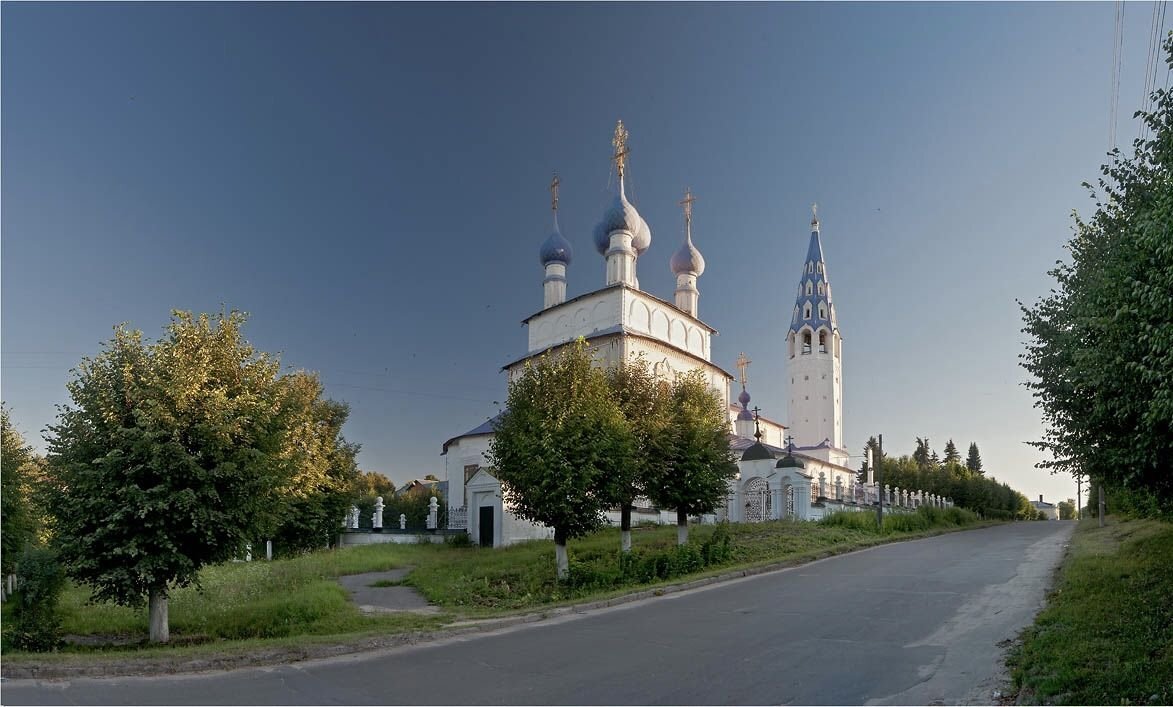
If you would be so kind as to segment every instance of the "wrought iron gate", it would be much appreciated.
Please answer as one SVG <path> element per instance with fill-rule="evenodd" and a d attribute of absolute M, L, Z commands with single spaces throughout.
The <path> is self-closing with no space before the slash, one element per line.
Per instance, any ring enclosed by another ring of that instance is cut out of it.
<path fill-rule="evenodd" d="M 745 501 L 745 522 L 760 522 L 770 519 L 772 503 L 769 490 L 766 481 L 760 477 L 756 477 L 747 482 L 744 493 Z"/>

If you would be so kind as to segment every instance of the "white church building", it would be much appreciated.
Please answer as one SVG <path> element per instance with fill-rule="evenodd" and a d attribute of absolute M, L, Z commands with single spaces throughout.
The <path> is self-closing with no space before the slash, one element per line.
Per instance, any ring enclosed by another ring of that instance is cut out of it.
<path fill-rule="evenodd" d="M 538 253 L 544 270 L 543 309 L 523 320 L 528 330 L 527 354 L 502 366 L 511 382 L 531 359 L 582 337 L 601 364 L 610 366 L 643 355 L 656 375 L 668 378 L 679 372 L 699 369 L 729 411 L 731 447 L 741 459 L 739 476 L 731 481 L 726 504 L 716 518 L 742 522 L 786 517 L 817 518 L 830 508 L 867 507 L 877 498 L 876 491 L 857 484 L 843 440 L 842 345 L 816 214 L 812 219 L 809 244 L 785 338 L 788 383 L 787 424 L 769 420 L 752 411 L 746 385 L 749 360 L 743 353 L 737 360 L 738 379 L 711 359 L 713 327 L 698 317 L 699 281 L 705 269 L 704 259 L 691 238 L 692 195 L 684 197 L 685 239 L 667 263 L 677 279 L 672 302 L 640 289 L 637 268 L 657 265 L 644 259 L 651 244 L 651 229 L 625 195 L 627 133 L 620 121 L 613 140 L 617 178 L 613 198 L 594 231 L 593 243 L 605 266 L 605 283 L 597 290 L 566 300 L 566 277 L 573 258 L 571 245 L 561 234 L 557 221 L 558 179 L 551 182 L 553 227 Z M 449 518 L 465 518 L 473 541 L 485 546 L 501 546 L 528 539 L 551 537 L 553 531 L 513 516 L 485 457 L 494 432 L 492 419 L 442 444 L 449 489 Z M 639 508 L 632 520 L 654 519 L 675 523 L 674 509 Z M 740 393 L 733 403 L 734 380 L 740 381 Z"/>

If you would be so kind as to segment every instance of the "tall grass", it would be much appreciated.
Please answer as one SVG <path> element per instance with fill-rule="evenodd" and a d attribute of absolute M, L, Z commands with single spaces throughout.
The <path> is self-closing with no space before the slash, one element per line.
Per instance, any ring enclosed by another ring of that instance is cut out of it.
<path fill-rule="evenodd" d="M 1079 525 L 1047 605 L 1008 660 L 1015 684 L 1021 689 L 1019 704 L 1173 704 L 1173 569 L 1173 524 L 1154 520 L 1117 521 L 1113 518 L 1108 526 L 1101 528 L 1090 518 Z"/>
<path fill-rule="evenodd" d="M 878 519 L 876 514 L 868 512 L 846 512 L 834 513 L 820 520 L 819 524 L 824 526 L 851 528 L 865 533 L 888 535 L 900 533 L 921 532 L 937 528 L 948 528 L 959 527 L 976 523 L 979 519 L 972 511 L 956 507 L 942 509 L 933 507 L 922 506 L 913 513 L 890 513 L 884 515 L 882 532 L 878 526 Z"/>

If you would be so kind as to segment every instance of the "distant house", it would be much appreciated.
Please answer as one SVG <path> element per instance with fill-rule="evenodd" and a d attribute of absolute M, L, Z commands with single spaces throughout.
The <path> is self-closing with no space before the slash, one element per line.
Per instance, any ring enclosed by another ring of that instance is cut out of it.
<path fill-rule="evenodd" d="M 440 496 L 446 499 L 448 496 L 448 482 L 438 480 L 434 478 L 423 478 L 410 480 L 396 490 L 396 495 L 403 495 L 407 494 L 416 495 L 434 495 L 438 491 Z"/>
<path fill-rule="evenodd" d="M 1045 514 L 1048 520 L 1058 520 L 1058 509 L 1056 505 L 1043 501 L 1043 496 L 1040 494 L 1038 502 L 1032 502 L 1032 506 L 1035 508 L 1036 512 L 1041 512 Z"/>

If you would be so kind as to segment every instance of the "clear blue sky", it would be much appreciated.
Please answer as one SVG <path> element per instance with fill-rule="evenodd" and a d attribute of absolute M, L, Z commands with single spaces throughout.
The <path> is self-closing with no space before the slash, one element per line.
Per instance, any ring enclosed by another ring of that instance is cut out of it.
<path fill-rule="evenodd" d="M 668 260 L 682 238 L 681 195 L 686 184 L 695 192 L 694 239 L 709 265 L 699 283 L 701 316 L 720 331 L 713 360 L 730 371 L 740 350 L 752 358 L 750 391 L 767 416 L 785 418 L 783 338 L 807 244 L 810 203 L 819 202 L 829 274 L 844 337 L 845 435 L 856 454 L 870 434 L 883 433 L 889 453 L 911 453 L 915 437 L 979 444 L 987 470 L 1030 496 L 1073 497 L 1071 480 L 1032 469 L 1039 455 L 1022 443 L 1042 433 L 1017 361 L 1023 339 L 1015 298 L 1032 301 L 1051 286 L 1046 274 L 1071 234 L 1071 211 L 1093 208 L 1080 182 L 1094 179 L 1108 149 L 1113 4 L 481 4 L 7 4 L 2 17 L 2 393 L 18 426 L 38 446 L 72 367 L 125 321 L 157 337 L 173 308 L 212 312 L 224 305 L 251 313 L 246 335 L 261 349 L 282 352 L 285 364 L 320 371 L 331 397 L 351 403 L 347 437 L 361 444 L 360 466 L 400 480 L 443 471 L 440 443 L 482 422 L 506 393 L 499 366 L 525 352 L 523 320 L 543 303 L 537 251 L 550 225 L 547 185 L 555 169 L 562 179 L 560 224 L 577 252 L 567 278 L 570 297 L 602 286 L 605 268 L 589 239 L 606 201 L 611 131 L 620 117 L 631 131 L 630 195 L 652 228 L 653 245 L 640 262 L 641 287 L 667 300 L 673 296 Z M 1120 100 L 1121 143 L 1136 135 L 1152 4 L 1128 3 Z"/>

